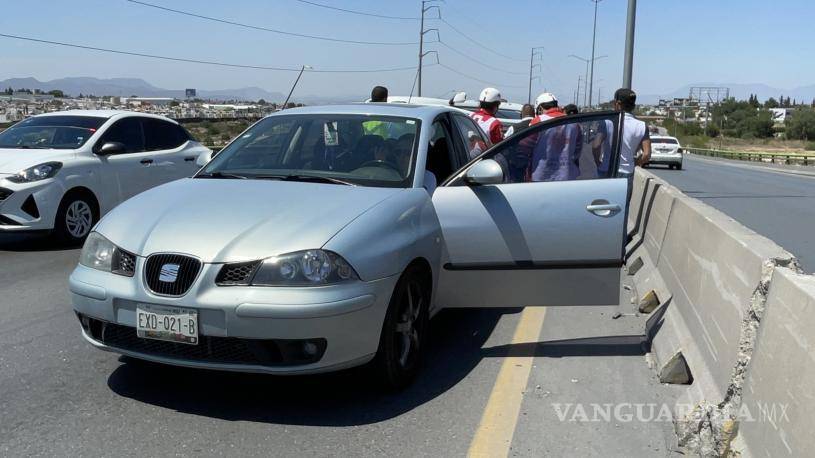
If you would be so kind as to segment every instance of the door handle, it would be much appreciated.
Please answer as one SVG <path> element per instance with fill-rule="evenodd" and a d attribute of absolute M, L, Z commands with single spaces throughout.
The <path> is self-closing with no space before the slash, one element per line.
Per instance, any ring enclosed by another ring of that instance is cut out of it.
<path fill-rule="evenodd" d="M 153 163 L 154 162 L 153 159 L 142 159 L 140 162 L 141 164 L 148 165 Z"/>
<path fill-rule="evenodd" d="M 185 160 L 187 162 L 191 162 L 196 160 L 196 158 L 195 156 L 191 156 L 189 157 L 185 157 L 184 161 Z"/>
<path fill-rule="evenodd" d="M 617 204 L 609 203 L 607 200 L 599 199 L 594 201 L 590 204 L 586 206 L 586 210 L 598 216 L 605 217 L 612 216 L 621 211 L 621 207 Z"/>

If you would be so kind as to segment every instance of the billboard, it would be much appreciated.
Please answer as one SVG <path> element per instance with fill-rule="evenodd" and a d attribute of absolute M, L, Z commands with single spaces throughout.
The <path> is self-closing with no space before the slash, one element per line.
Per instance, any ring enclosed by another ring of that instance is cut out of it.
<path fill-rule="evenodd" d="M 189 88 L 185 89 L 185 94 L 186 98 L 192 98 L 196 97 L 196 89 L 192 88 Z"/>

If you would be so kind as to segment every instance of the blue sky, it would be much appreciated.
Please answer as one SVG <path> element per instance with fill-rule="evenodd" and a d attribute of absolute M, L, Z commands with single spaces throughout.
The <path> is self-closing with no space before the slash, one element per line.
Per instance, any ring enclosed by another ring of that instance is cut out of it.
<path fill-rule="evenodd" d="M 810 0 L 639 0 L 633 87 L 642 94 L 665 94 L 691 82 L 762 83 L 782 88 L 815 84 L 815 32 L 812 25 L 815 3 Z M 122 0 L 30 0 L 5 3 L 0 18 L 0 32 L 145 53 L 266 66 L 297 66 L 308 63 L 316 68 L 372 68 L 416 66 L 417 47 L 352 45 L 289 37 L 216 23 L 141 6 Z M 593 4 L 590 0 L 520 0 L 514 1 L 448 0 L 441 4 L 442 16 L 454 26 L 501 53 L 516 58 L 511 60 L 484 50 L 437 21 L 428 20 L 428 27 L 438 27 L 444 43 L 500 71 L 486 68 L 434 43 L 426 48 L 438 50 L 441 62 L 470 76 L 493 83 L 513 100 L 526 99 L 530 46 L 544 46 L 543 82 L 533 85 L 533 93 L 545 88 L 570 101 L 585 64 L 567 56 L 571 54 L 590 56 Z M 42 80 L 67 76 L 140 77 L 160 87 L 216 89 L 255 86 L 286 93 L 295 76 L 291 73 L 225 68 L 112 55 L 0 38 L 0 78 L 32 76 Z M 318 8 L 293 0 L 234 0 L 230 1 L 146 0 L 159 5 L 245 23 L 296 32 L 355 40 L 412 42 L 418 38 L 418 21 L 377 19 Z M 608 96 L 621 82 L 627 0 L 603 0 L 598 8 L 597 55 L 609 55 L 596 63 L 595 89 Z M 305 74 L 297 93 L 328 96 L 366 94 L 374 84 L 386 84 L 393 94 L 408 94 L 415 76 L 413 71 L 373 74 Z M 486 85 L 437 66 L 424 69 L 424 96 L 442 96 L 455 89 L 476 93 Z M 334 6 L 398 16 L 418 16 L 420 1 L 313 0 Z"/>

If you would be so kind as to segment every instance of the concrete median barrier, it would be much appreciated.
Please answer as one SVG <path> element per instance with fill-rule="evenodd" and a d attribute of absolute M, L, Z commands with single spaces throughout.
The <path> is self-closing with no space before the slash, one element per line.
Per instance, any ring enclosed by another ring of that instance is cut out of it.
<path fill-rule="evenodd" d="M 643 265 L 632 273 L 637 293 L 641 298 L 657 299 L 665 310 L 652 342 L 650 358 L 659 374 L 669 374 L 669 381 L 687 381 L 688 387 L 676 401 L 678 414 L 676 422 L 680 445 L 693 453 L 714 456 L 729 452 L 738 429 L 738 415 L 742 399 L 742 392 L 775 269 L 782 265 L 797 269 L 794 257 L 775 243 L 753 232 L 715 209 L 687 196 L 647 171 L 638 170 L 633 196 L 639 197 L 641 203 L 633 204 L 641 218 L 630 218 L 631 240 L 627 248 L 627 266 Z"/>
<path fill-rule="evenodd" d="M 812 382 L 815 377 L 815 276 L 802 275 L 788 268 L 775 268 L 766 303 L 766 310 L 757 341 L 744 389 L 742 418 L 739 424 L 739 438 L 753 456 L 781 457 L 786 456 L 815 456 L 815 439 L 812 434 L 810 422 L 815 411 L 815 389 Z"/>

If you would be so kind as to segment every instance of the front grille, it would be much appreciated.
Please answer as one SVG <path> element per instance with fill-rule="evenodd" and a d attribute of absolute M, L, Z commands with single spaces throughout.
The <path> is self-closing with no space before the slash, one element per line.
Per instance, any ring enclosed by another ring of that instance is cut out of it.
<path fill-rule="evenodd" d="M 243 263 L 227 264 L 224 265 L 219 272 L 216 278 L 216 284 L 220 286 L 248 285 L 257 269 L 263 261 L 252 261 Z"/>
<path fill-rule="evenodd" d="M 325 339 L 292 340 L 274 339 L 248 339 L 199 335 L 199 343 L 195 345 L 141 338 L 137 336 L 135 328 L 102 321 L 78 314 L 81 323 L 87 334 L 94 339 L 110 347 L 146 355 L 164 357 L 190 361 L 226 364 L 272 366 L 286 366 L 307 364 L 319 361 L 324 353 L 327 344 Z M 317 350 L 315 354 L 307 355 L 300 350 L 305 342 L 314 344 Z"/>
<path fill-rule="evenodd" d="M 20 226 L 21 224 L 5 216 L 1 215 L 0 216 L 0 225 L 15 226 Z"/>
<path fill-rule="evenodd" d="M 136 256 L 134 254 L 118 249 L 117 249 L 114 254 L 112 261 L 112 272 L 121 275 L 132 277 L 135 273 Z"/>
<path fill-rule="evenodd" d="M 187 293 L 201 269 L 201 263 L 198 259 L 188 256 L 176 254 L 153 254 L 146 260 L 144 275 L 147 286 L 153 292 L 159 295 L 179 297 Z"/>
<path fill-rule="evenodd" d="M 0 202 L 2 202 L 6 200 L 6 199 L 14 192 L 5 188 L 0 188 Z"/>

